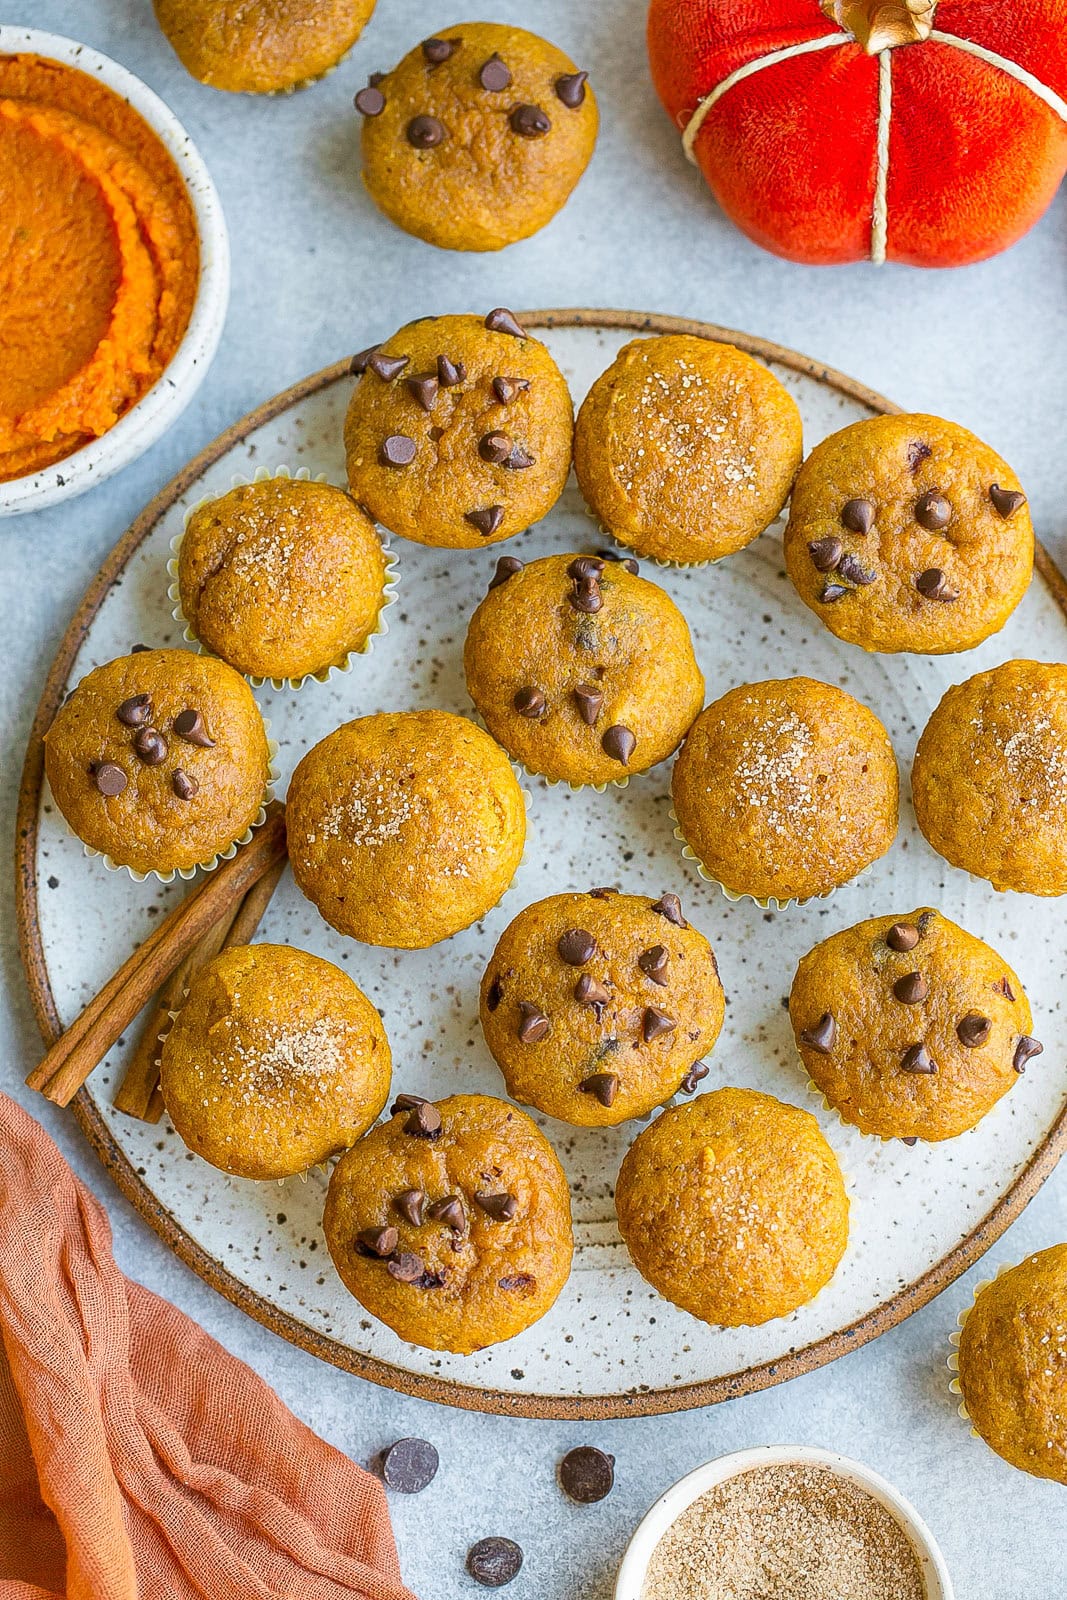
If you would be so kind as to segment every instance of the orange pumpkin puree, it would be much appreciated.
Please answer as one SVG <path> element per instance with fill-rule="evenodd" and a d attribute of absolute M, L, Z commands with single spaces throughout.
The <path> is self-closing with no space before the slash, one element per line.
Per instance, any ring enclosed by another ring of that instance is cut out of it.
<path fill-rule="evenodd" d="M 193 209 L 182 178 L 161 141 L 138 114 L 114 92 L 82 71 L 30 54 L 0 56 L 0 482 L 21 477 L 51 465 L 107 431 L 157 380 L 175 353 L 189 322 L 199 279 L 199 241 Z"/>

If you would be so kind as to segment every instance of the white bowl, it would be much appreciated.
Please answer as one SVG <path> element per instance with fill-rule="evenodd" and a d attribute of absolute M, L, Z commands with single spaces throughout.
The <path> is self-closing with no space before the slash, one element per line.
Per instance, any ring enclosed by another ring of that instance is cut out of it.
<path fill-rule="evenodd" d="M 725 1455 L 694 1470 L 669 1489 L 652 1506 L 635 1531 L 619 1569 L 614 1592 L 615 1600 L 639 1600 L 652 1554 L 668 1527 L 699 1497 L 713 1487 L 754 1468 L 787 1464 L 825 1467 L 866 1490 L 893 1515 L 908 1537 L 919 1561 L 926 1588 L 926 1600 L 954 1600 L 948 1569 L 928 1527 L 916 1511 L 889 1482 L 859 1463 L 833 1452 L 804 1446 L 766 1446 Z"/>
<path fill-rule="evenodd" d="M 150 126 L 170 154 L 187 188 L 198 228 L 201 260 L 198 290 L 188 327 L 174 356 L 156 383 L 108 432 L 46 469 L 0 484 L 0 516 L 41 509 L 80 494 L 140 456 L 169 428 L 189 403 L 206 372 L 219 344 L 229 297 L 230 267 L 228 236 L 219 197 L 205 165 L 187 132 L 162 100 L 139 79 L 116 62 L 78 42 L 37 29 L 0 24 L 0 55 L 31 52 L 80 70 L 101 81 L 130 104 Z"/>

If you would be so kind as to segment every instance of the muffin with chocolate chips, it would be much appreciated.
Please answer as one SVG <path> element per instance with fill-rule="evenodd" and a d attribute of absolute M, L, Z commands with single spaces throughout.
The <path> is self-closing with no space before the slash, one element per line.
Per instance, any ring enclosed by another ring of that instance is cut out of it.
<path fill-rule="evenodd" d="M 462 23 L 416 45 L 388 74 L 376 73 L 354 100 L 362 119 L 363 182 L 375 203 L 396 225 L 434 245 L 461 251 L 494 251 L 537 232 L 562 208 L 589 163 L 598 133 L 598 111 L 587 77 L 558 47 L 523 29 L 494 23 Z"/>
<path fill-rule="evenodd" d="M 616 1185 L 616 1205 L 621 1233 L 638 1271 L 669 1301 L 707 1323 L 731 1327 L 757 1325 L 791 1313 L 814 1297 L 833 1275 L 847 1246 L 849 1203 L 837 1158 L 810 1113 L 753 1090 L 725 1087 L 668 1110 L 638 1135 L 623 1161 Z"/>
<path fill-rule="evenodd" d="M 280 1179 L 302 1172 L 355 1143 L 380 1114 L 388 1095 L 391 1070 L 390 1046 L 377 1010 L 346 973 L 331 963 L 299 949 L 265 943 L 227 948 L 197 974 L 162 1048 L 160 1084 L 170 1119 L 187 1146 L 222 1171 L 253 1179 Z"/>
<path fill-rule="evenodd" d="M 515 558 L 502 558 L 489 590 L 470 620 L 463 658 L 468 692 L 493 736 L 532 772 L 576 784 L 602 785 L 648 769 L 672 754 L 701 708 L 704 686 L 685 619 L 665 591 L 637 574 L 636 562 L 618 562 L 597 556 L 544 556 L 524 566 Z"/>
<path fill-rule="evenodd" d="M 1012 1086 L 1042 1046 L 1031 1036 L 1031 1011 L 1020 981 L 996 951 L 931 908 L 923 908 L 903 918 L 882 917 L 864 921 L 821 942 L 800 961 L 788 1005 L 798 1049 L 811 1079 L 845 1121 L 882 1138 L 937 1141 L 954 1137 L 975 1126 Z"/>
<path fill-rule="evenodd" d="M 563 492 L 570 465 L 574 413 L 566 381 L 546 347 L 526 333 L 510 311 L 499 307 L 484 318 L 468 315 L 425 318 L 408 325 L 383 344 L 358 355 L 352 365 L 359 378 L 346 414 L 344 434 L 348 479 L 355 498 L 386 528 L 418 543 L 447 548 L 475 548 L 511 537 L 545 515 Z"/>
<path fill-rule="evenodd" d="M 912 790 L 917 823 L 930 844 L 950 863 L 992 883 L 996 889 L 1046 896 L 1067 894 L 1067 665 L 1014 659 L 947 690 L 918 741 L 912 771 Z"/>
<path fill-rule="evenodd" d="M 348 494 L 330 484 L 276 476 L 241 485 L 193 510 L 177 552 L 177 596 L 192 636 L 239 671 L 257 679 L 294 680 L 323 675 L 363 647 L 376 629 L 384 602 L 385 558 L 374 525 Z"/>
<path fill-rule="evenodd" d="M 611 535 L 643 556 L 684 564 L 717 560 L 748 545 L 781 513 L 802 457 L 802 423 L 797 403 L 764 365 L 731 346 L 687 334 L 639 339 L 628 344 L 593 385 L 581 407 L 575 432 L 575 468 L 580 488 L 593 515 Z"/>
<path fill-rule="evenodd" d="M 221 854 L 243 836 L 261 813 L 270 780 L 270 752 L 263 720 L 246 681 L 227 663 L 183 650 L 143 650 L 102 665 L 82 679 L 59 710 L 45 738 L 45 770 L 56 804 L 74 833 L 91 849 L 138 874 L 188 872 Z"/>
<path fill-rule="evenodd" d="M 511 1096 L 551 1115 L 576 1125 L 610 1125 L 647 1114 L 681 1090 L 691 1093 L 708 1070 L 701 1059 L 713 1048 L 723 1023 L 724 999 L 714 954 L 706 938 L 686 921 L 676 895 L 667 893 L 656 899 L 595 888 L 592 892 L 559 894 L 530 905 L 505 929 L 482 979 L 480 1011 L 486 1041 L 503 1074 Z"/>
<path fill-rule="evenodd" d="M 785 543 L 786 568 L 801 598 L 837 637 L 871 651 L 937 654 L 971 649 L 1002 627 L 1027 590 L 1033 566 L 1034 537 L 1026 498 L 1012 469 L 987 445 L 960 426 L 928 415 L 889 415 L 857 421 L 818 444 L 803 464 L 793 489 Z"/>
<path fill-rule="evenodd" d="M 501 1100 L 481 1095 L 457 1095 L 435 1103 L 405 1093 L 392 1104 L 390 1120 L 374 1128 L 340 1161 L 331 1179 L 324 1217 L 326 1241 L 343 1283 L 362 1305 L 409 1343 L 466 1355 L 515 1336 L 543 1316 L 554 1303 L 569 1275 L 573 1250 L 569 1192 L 565 1175 L 547 1139 L 525 1113 Z"/>
<path fill-rule="evenodd" d="M 153 0 L 157 22 L 187 71 L 198 81 L 223 91 L 269 94 L 300 87 L 326 74 L 351 49 L 374 10 L 375 0 L 256 0 Z"/>
<path fill-rule="evenodd" d="M 297 885 L 335 929 L 366 943 L 406 949 L 426 947 L 448 937 L 482 917 L 505 893 L 521 860 L 525 839 L 524 799 L 507 756 L 485 732 L 460 716 L 434 710 L 369 715 L 342 725 L 308 751 L 293 773 L 287 800 L 288 854 Z"/>
<path fill-rule="evenodd" d="M 898 773 L 888 734 L 874 713 L 840 688 L 804 677 L 738 686 L 705 709 L 695 721 L 675 762 L 671 790 L 681 837 L 703 870 L 733 897 L 748 895 L 758 900 L 800 901 L 828 894 L 863 871 L 890 848 L 898 825 Z"/>

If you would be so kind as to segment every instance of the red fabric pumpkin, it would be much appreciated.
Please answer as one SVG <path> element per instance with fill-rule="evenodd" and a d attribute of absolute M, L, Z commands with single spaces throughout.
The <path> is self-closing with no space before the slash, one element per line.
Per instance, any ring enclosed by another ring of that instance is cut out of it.
<path fill-rule="evenodd" d="M 952 266 L 980 260 L 1013 244 L 1045 211 L 1067 169 L 1067 0 L 651 0 L 648 39 L 654 85 L 724 211 L 757 243 L 776 254 L 813 265 L 886 258 L 926 266 Z"/>

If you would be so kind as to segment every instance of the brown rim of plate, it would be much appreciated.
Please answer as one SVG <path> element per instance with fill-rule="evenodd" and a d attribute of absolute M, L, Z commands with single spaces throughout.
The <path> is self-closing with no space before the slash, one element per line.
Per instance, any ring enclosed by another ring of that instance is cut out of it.
<path fill-rule="evenodd" d="M 1028 1163 L 986 1216 L 944 1257 L 914 1281 L 850 1325 L 773 1361 L 676 1388 L 594 1396 L 512 1394 L 408 1372 L 378 1358 L 352 1351 L 276 1307 L 242 1283 L 195 1241 L 140 1179 L 85 1088 L 71 1102 L 80 1127 L 118 1189 L 178 1257 L 235 1306 L 294 1345 L 360 1377 L 422 1399 L 487 1413 L 554 1420 L 599 1420 L 659 1414 L 700 1407 L 762 1390 L 820 1367 L 889 1330 L 929 1302 L 981 1257 L 1028 1205 L 1067 1147 L 1067 1103 Z M 348 376 L 348 357 L 308 377 L 259 406 L 217 437 L 162 489 L 120 539 L 90 585 L 64 635 L 47 677 L 32 727 L 19 790 L 16 833 L 16 906 L 19 943 L 35 1015 L 43 1040 L 50 1045 L 62 1030 L 50 982 L 37 912 L 36 846 L 43 767 L 43 736 L 61 702 L 71 666 L 110 587 L 168 508 L 206 469 L 249 434 L 301 400 Z M 516 313 L 528 328 L 595 327 L 653 334 L 687 334 L 732 344 L 756 357 L 799 372 L 883 415 L 904 409 L 850 377 L 795 351 L 741 332 L 690 319 L 617 310 L 565 309 Z M 1034 564 L 1067 617 L 1067 581 L 1039 541 Z"/>

